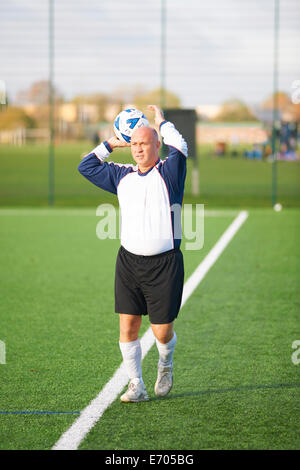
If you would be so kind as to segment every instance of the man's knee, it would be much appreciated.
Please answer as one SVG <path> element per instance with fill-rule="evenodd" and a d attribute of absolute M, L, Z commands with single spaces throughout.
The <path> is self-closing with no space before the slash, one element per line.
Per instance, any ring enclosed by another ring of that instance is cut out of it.
<path fill-rule="evenodd" d="M 137 315 L 119 314 L 120 320 L 120 342 L 126 342 L 135 341 L 138 337 L 139 332 L 141 324 L 141 316 Z"/>
<path fill-rule="evenodd" d="M 169 342 L 172 338 L 174 334 L 173 327 L 173 321 L 172 323 L 164 324 L 151 324 L 152 330 L 156 339 L 161 343 L 165 344 Z"/>

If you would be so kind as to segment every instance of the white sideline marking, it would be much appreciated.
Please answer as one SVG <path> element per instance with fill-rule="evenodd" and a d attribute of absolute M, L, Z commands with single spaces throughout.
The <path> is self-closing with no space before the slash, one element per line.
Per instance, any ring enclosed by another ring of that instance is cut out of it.
<path fill-rule="evenodd" d="M 228 228 L 223 234 L 208 254 L 185 283 L 183 292 L 181 308 L 204 277 L 210 268 L 216 261 L 230 241 L 241 226 L 244 222 L 248 216 L 248 211 L 241 211 Z"/>
<path fill-rule="evenodd" d="M 80 415 L 66 432 L 60 438 L 53 447 L 52 450 L 76 450 L 84 438 L 96 423 L 100 419 L 104 412 L 113 402 L 121 392 L 128 382 L 128 378 L 124 366 L 123 362 L 113 376 L 100 392 L 96 398 L 92 400 L 88 406 L 82 411 Z M 182 307 L 199 284 L 209 270 L 219 257 L 248 216 L 248 212 L 241 211 L 190 277 L 186 282 L 183 290 Z M 141 339 L 142 353 L 143 359 L 154 343 L 155 339 L 150 326 Z"/>

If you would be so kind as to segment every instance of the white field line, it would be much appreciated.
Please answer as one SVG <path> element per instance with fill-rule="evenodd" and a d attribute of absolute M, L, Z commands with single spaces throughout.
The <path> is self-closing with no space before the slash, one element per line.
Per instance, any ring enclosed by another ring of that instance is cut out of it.
<path fill-rule="evenodd" d="M 100 392 L 96 398 L 92 400 L 88 406 L 82 411 L 80 415 L 66 432 L 60 438 L 53 447 L 52 450 L 76 450 L 84 438 L 101 417 L 104 412 L 119 395 L 128 382 L 128 378 L 124 368 L 124 363 L 122 363 L 113 376 Z M 241 211 L 231 224 L 184 285 L 183 296 L 181 307 L 182 307 L 201 281 L 210 268 L 216 261 L 249 215 L 246 211 Z M 153 345 L 155 340 L 150 326 L 141 339 L 142 353 L 143 359 Z"/>
<path fill-rule="evenodd" d="M 248 216 L 248 211 L 241 211 L 228 228 L 223 234 L 208 254 L 185 283 L 183 292 L 182 301 L 182 306 L 186 301 L 204 277 L 205 275 L 221 254 Z"/>

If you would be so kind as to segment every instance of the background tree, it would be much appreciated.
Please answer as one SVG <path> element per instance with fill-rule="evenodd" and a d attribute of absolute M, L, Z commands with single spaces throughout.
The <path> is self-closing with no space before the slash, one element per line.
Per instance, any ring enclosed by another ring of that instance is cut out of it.
<path fill-rule="evenodd" d="M 38 81 L 31 84 L 28 89 L 23 90 L 18 93 L 15 101 L 18 105 L 23 107 L 27 115 L 31 117 L 34 120 L 36 127 L 43 128 L 47 128 L 49 125 L 49 83 L 46 79 L 42 81 Z M 54 86 L 54 103 L 55 107 L 63 102 L 63 97 L 61 93 Z"/>
<path fill-rule="evenodd" d="M 161 88 L 158 88 L 151 91 L 143 93 L 138 93 L 134 96 L 133 101 L 137 108 L 144 112 L 150 113 L 147 109 L 147 105 L 152 104 L 160 106 L 161 92 Z M 164 94 L 165 98 L 165 108 L 180 108 L 180 99 L 177 95 L 170 91 L 166 90 Z"/>
<path fill-rule="evenodd" d="M 46 79 L 42 81 L 38 81 L 31 84 L 28 89 L 22 90 L 17 94 L 16 99 L 16 103 L 19 105 L 33 104 L 38 105 L 45 105 L 49 103 L 49 83 Z M 59 103 L 63 101 L 63 97 L 56 87 L 54 87 L 54 99 L 55 103 Z"/>
<path fill-rule="evenodd" d="M 232 99 L 223 103 L 219 112 L 213 120 L 219 122 L 234 122 L 253 121 L 257 121 L 257 119 L 252 113 L 246 104 L 242 101 L 238 99 Z"/>
<path fill-rule="evenodd" d="M 26 112 L 22 109 L 17 107 L 9 106 L 0 113 L 0 130 L 10 130 L 20 128 L 32 128 L 36 125 L 35 121 L 32 117 L 28 116 Z"/>
<path fill-rule="evenodd" d="M 279 90 L 276 94 L 271 94 L 261 105 L 262 109 L 269 110 L 273 110 L 275 103 L 279 112 L 281 113 L 281 116 L 284 121 L 292 121 L 296 122 L 300 121 L 300 104 L 293 103 L 290 97 L 287 93 Z"/>
<path fill-rule="evenodd" d="M 274 105 L 276 97 L 276 100 L 277 106 L 279 111 L 283 111 L 291 104 L 291 100 L 287 93 L 280 91 L 279 91 L 274 94 L 272 94 L 262 103 L 261 107 L 264 109 L 273 110 Z"/>

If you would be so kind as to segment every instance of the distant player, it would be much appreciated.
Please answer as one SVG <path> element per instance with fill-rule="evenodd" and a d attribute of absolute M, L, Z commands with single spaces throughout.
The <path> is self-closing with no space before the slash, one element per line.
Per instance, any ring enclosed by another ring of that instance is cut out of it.
<path fill-rule="evenodd" d="M 180 250 L 181 236 L 175 226 L 174 205 L 180 209 L 182 204 L 186 171 L 187 144 L 173 124 L 164 120 L 163 112 L 156 106 L 148 106 L 155 114 L 155 122 L 165 143 L 169 148 L 168 156 L 163 162 L 159 157 L 160 142 L 156 130 L 150 127 L 141 127 L 133 133 L 130 145 L 114 136 L 97 146 L 79 165 L 79 172 L 97 186 L 118 196 L 121 213 L 121 246 L 117 255 L 115 278 L 115 310 L 120 319 L 120 333 L 119 344 L 129 378 L 128 390 L 121 397 L 122 402 L 135 402 L 149 400 L 142 376 L 142 355 L 140 341 L 138 337 L 143 315 L 148 315 L 155 338 L 159 354 L 158 373 L 154 389 L 157 396 L 166 396 L 173 386 L 173 354 L 177 339 L 173 326 L 181 305 L 184 276 L 183 256 Z M 126 147 L 130 146 L 133 158 L 137 165 L 126 165 L 104 161 L 116 147 Z"/>

